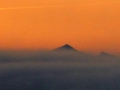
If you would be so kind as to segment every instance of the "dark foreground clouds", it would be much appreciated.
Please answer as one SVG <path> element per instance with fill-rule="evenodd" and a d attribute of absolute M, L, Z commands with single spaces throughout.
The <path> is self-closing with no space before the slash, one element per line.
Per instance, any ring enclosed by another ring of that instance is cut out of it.
<path fill-rule="evenodd" d="M 0 90 L 120 90 L 120 62 L 118 58 L 104 57 L 92 57 L 92 56 L 75 53 L 58 53 L 44 52 L 39 52 L 39 53 L 19 54 L 6 54 L 8 55 L 4 54 L 1 55 L 0 64 Z"/>

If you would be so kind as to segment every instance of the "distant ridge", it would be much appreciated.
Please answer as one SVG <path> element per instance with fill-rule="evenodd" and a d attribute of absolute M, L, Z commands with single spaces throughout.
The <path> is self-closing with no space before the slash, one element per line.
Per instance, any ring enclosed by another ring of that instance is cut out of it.
<path fill-rule="evenodd" d="M 101 52 L 100 55 L 101 56 L 113 56 L 113 55 L 105 52 Z"/>
<path fill-rule="evenodd" d="M 99 57 L 103 57 L 114 58 L 119 58 L 116 56 L 105 52 L 101 52 L 99 55 Z"/>
<path fill-rule="evenodd" d="M 73 51 L 77 51 L 77 50 L 73 48 L 73 47 L 68 44 L 66 44 L 62 46 L 55 49 L 55 51 L 60 51 L 64 50 L 67 51 L 65 50 Z"/>

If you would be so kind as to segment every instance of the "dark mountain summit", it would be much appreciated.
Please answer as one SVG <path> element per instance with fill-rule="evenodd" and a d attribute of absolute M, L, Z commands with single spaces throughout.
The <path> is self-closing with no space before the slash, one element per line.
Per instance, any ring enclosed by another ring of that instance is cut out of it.
<path fill-rule="evenodd" d="M 66 44 L 64 45 L 53 50 L 52 49 L 52 53 L 48 54 L 55 58 L 59 59 L 63 60 L 67 61 L 65 60 L 69 60 L 73 61 L 77 59 L 77 58 L 86 60 L 88 57 L 88 55 L 82 52 L 77 50 L 70 45 L 68 44 Z M 56 58 L 56 56 L 57 56 L 57 57 Z M 59 57 L 60 58 L 58 58 L 58 57 Z"/>
<path fill-rule="evenodd" d="M 77 50 L 73 48 L 73 47 L 68 44 L 66 44 L 56 49 L 55 50 L 55 51 L 68 50 L 73 51 L 77 51 Z"/>

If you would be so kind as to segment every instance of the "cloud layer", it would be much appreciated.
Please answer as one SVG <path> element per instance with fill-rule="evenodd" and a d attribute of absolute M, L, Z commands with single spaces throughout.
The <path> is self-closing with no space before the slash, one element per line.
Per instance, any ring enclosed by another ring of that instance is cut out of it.
<path fill-rule="evenodd" d="M 15 53 L 6 53 L 0 55 L 3 56 L 0 60 L 0 89 L 3 90 L 52 90 L 119 90 L 120 70 L 119 72 L 120 66 L 120 62 L 118 58 L 105 57 L 101 56 L 97 56 L 95 57 L 84 54 L 86 55 L 84 55 L 80 53 L 70 52 L 33 52 L 29 53 L 20 53 L 22 54 Z M 4 58 L 4 63 L 3 61 Z"/>

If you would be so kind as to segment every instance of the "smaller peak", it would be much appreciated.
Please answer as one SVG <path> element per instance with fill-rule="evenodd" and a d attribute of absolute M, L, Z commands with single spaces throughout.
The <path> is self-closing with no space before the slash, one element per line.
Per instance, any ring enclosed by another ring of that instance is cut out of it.
<path fill-rule="evenodd" d="M 101 52 L 100 55 L 111 55 L 105 52 Z"/>
<path fill-rule="evenodd" d="M 107 56 L 108 58 L 108 56 L 112 57 L 116 57 L 114 55 L 104 52 L 102 52 L 101 51 L 100 56 Z"/>

